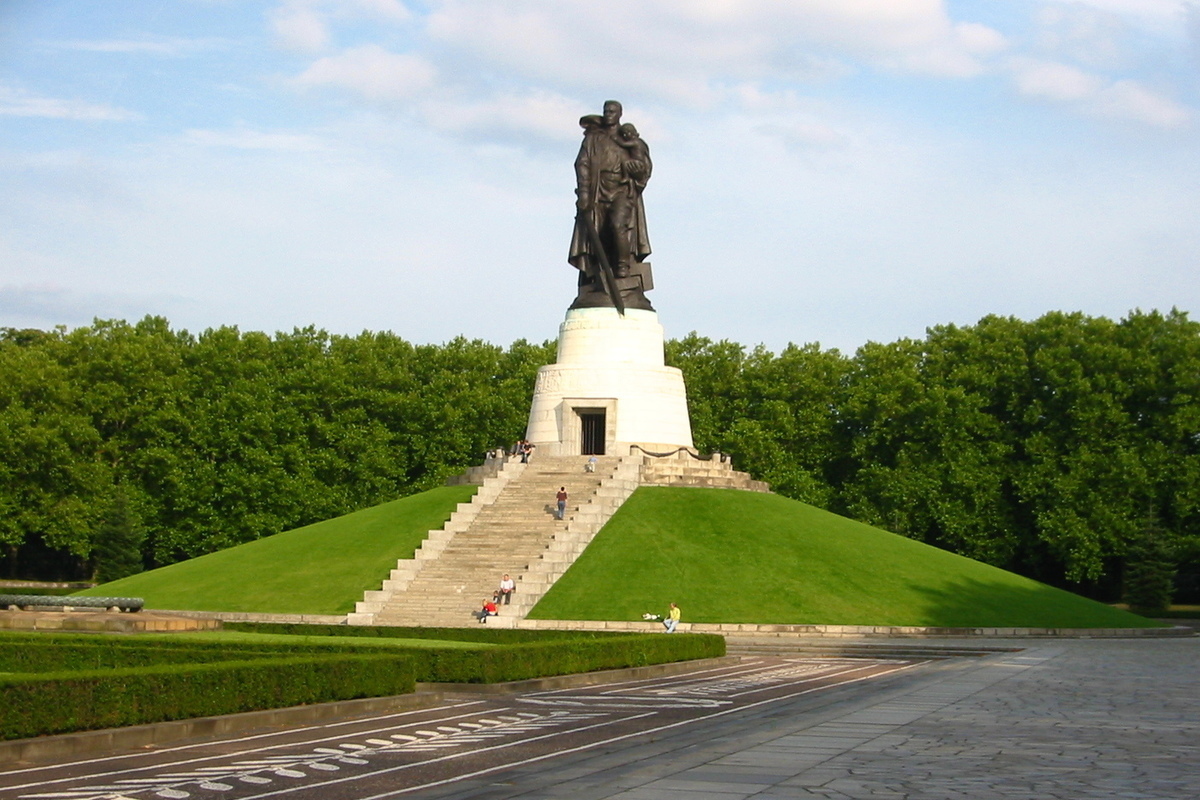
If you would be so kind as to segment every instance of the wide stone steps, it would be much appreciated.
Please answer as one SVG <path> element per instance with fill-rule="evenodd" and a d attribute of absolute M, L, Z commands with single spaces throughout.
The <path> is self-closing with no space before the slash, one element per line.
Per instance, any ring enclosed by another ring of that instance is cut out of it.
<path fill-rule="evenodd" d="M 501 606 L 500 617 L 488 619 L 491 624 L 510 625 L 523 618 L 575 561 L 620 505 L 641 485 L 707 486 L 767 492 L 768 486 L 734 470 L 726 457 L 699 459 L 685 451 L 671 457 L 644 456 L 600 457 L 595 473 L 585 472 L 586 457 L 553 458 L 536 455 L 527 466 L 512 459 L 493 458 L 465 476 L 484 483 L 470 503 L 462 504 L 443 530 L 432 531 L 413 559 L 399 561 L 378 591 L 368 591 L 348 621 L 352 624 L 450 626 L 478 624 L 470 617 L 497 588 L 501 575 L 508 572 L 518 586 L 510 606 Z M 555 493 L 563 485 L 570 494 L 564 521 L 555 518 Z"/>
<path fill-rule="evenodd" d="M 535 458 L 477 509 L 469 527 L 434 533 L 413 562 L 400 562 L 379 592 L 367 592 L 359 611 L 373 613 L 372 625 L 472 625 L 471 613 L 479 609 L 483 598 L 491 596 L 505 572 L 518 581 L 517 599 L 536 586 L 544 593 L 545 581 L 523 582 L 523 574 L 549 554 L 553 560 L 564 556 L 561 537 L 597 494 L 603 480 L 617 469 L 620 458 L 600 458 L 595 474 L 585 472 L 586 458 Z M 564 521 L 556 520 L 556 492 L 564 485 L 570 497 Z M 521 604 L 516 598 L 511 606 L 502 607 L 501 617 L 510 617 Z"/>

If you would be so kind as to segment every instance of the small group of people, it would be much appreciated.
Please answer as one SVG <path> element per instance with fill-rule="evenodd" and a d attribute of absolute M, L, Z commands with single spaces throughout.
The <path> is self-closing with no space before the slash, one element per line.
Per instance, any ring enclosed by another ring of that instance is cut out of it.
<path fill-rule="evenodd" d="M 519 455 L 521 458 L 521 463 L 528 463 L 531 456 L 536 446 L 526 440 L 519 440 L 512 446 L 511 455 Z"/>
<path fill-rule="evenodd" d="M 512 596 L 516 591 L 515 582 L 508 573 L 504 573 L 499 585 L 491 599 L 484 599 L 480 610 L 473 614 L 480 623 L 485 623 L 488 616 L 499 616 L 499 605 L 510 605 Z"/>

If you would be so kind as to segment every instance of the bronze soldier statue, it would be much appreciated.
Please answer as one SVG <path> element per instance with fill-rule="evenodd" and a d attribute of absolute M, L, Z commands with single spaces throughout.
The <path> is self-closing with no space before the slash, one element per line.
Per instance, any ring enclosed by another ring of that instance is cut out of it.
<path fill-rule="evenodd" d="M 616 100 L 605 101 L 602 115 L 586 115 L 579 121 L 585 135 L 575 164 L 577 180 L 576 221 L 568 261 L 580 271 L 578 296 L 571 307 L 614 307 L 623 314 L 626 307 L 654 310 L 643 293 L 653 287 L 649 263 L 644 260 L 650 253 L 642 194 L 652 170 L 649 149 L 632 124 L 620 124 L 622 106 Z"/>

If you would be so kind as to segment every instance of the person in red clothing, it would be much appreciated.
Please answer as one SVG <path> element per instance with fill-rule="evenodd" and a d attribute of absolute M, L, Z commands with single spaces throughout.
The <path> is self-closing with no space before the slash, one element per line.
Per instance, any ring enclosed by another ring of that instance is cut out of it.
<path fill-rule="evenodd" d="M 485 599 L 482 604 L 481 610 L 474 613 L 480 623 L 485 623 L 487 616 L 498 616 L 498 608 L 494 601 Z"/>
<path fill-rule="evenodd" d="M 557 504 L 557 516 L 559 520 L 564 520 L 565 511 L 568 495 L 564 486 L 561 487 L 556 496 Z"/>

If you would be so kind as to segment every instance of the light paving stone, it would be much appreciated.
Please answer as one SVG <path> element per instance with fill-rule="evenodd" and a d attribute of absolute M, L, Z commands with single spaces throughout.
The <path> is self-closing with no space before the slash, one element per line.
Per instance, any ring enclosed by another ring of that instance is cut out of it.
<path fill-rule="evenodd" d="M 673 778 L 656 781 L 650 787 L 666 789 L 683 792 L 696 792 L 739 793 L 752 794 L 768 788 L 771 784 L 763 781 L 755 782 L 744 780 L 733 780 L 713 778 L 708 778 L 694 770 L 689 770 L 684 778 Z"/>
<path fill-rule="evenodd" d="M 863 691 L 861 701 L 850 695 L 827 705 L 786 704 L 750 719 L 727 718 L 737 727 L 655 743 L 650 757 L 632 760 L 618 752 L 603 755 L 604 771 L 580 777 L 578 771 L 527 796 L 531 800 L 646 800 L 821 799 L 988 800 L 1194 800 L 1200 790 L 1200 639 L 1027 640 L 1023 652 L 936 665 L 889 688 Z"/>
<path fill-rule="evenodd" d="M 676 788 L 664 788 L 651 785 L 636 788 L 611 797 L 623 800 L 678 800 L 678 798 L 691 798 L 707 800 L 745 800 L 758 792 L 740 790 L 736 791 L 717 791 L 710 789 L 699 789 L 694 791 Z"/>

